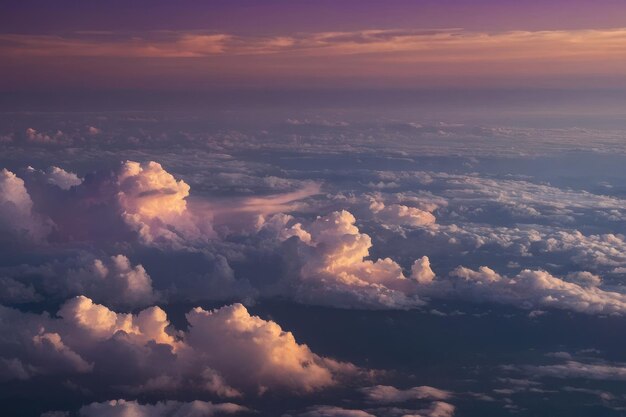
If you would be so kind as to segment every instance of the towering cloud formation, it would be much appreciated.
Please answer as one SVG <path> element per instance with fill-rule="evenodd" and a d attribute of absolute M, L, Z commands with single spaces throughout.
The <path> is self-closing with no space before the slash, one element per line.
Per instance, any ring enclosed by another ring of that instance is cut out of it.
<path fill-rule="evenodd" d="M 163 169 L 161 165 L 152 161 L 145 164 L 130 161 L 123 164 L 117 177 L 117 182 L 119 189 L 117 196 L 124 220 L 139 233 L 140 238 L 146 243 L 167 242 L 174 244 L 181 244 L 186 240 L 200 240 L 205 239 L 213 234 L 210 224 L 210 219 L 197 218 L 189 212 L 186 201 L 190 188 L 188 184 L 181 180 L 177 181 L 173 176 Z"/>
<path fill-rule="evenodd" d="M 364 259 L 369 256 L 369 250 L 372 245 L 370 236 L 361 233 L 355 225 L 356 218 L 346 210 L 315 219 L 307 228 L 298 223 L 282 232 L 282 237 L 296 236 L 305 244 L 299 249 L 304 262 L 300 270 L 300 280 L 297 285 L 297 297 L 305 301 L 344 307 L 364 306 L 372 308 L 409 308 L 424 304 L 417 296 L 415 280 L 405 278 L 401 266 L 389 258 L 373 261 Z M 427 273 L 420 271 L 423 276 Z"/>
<path fill-rule="evenodd" d="M 303 392 L 311 391 L 334 384 L 333 372 L 352 372 L 356 369 L 351 365 L 339 363 L 316 355 L 305 345 L 298 345 L 292 333 L 283 331 L 279 325 L 250 315 L 244 306 L 239 303 L 210 312 L 197 308 L 186 315 L 191 327 L 185 340 L 188 345 L 203 359 L 235 385 L 247 388 L 257 387 L 261 392 L 271 387 L 280 387 Z"/>
<path fill-rule="evenodd" d="M 0 241 L 7 239 L 12 239 L 38 241 L 44 238 L 50 231 L 50 225 L 39 216 L 33 212 L 33 203 L 31 198 L 25 187 L 23 180 L 10 171 L 3 169 L 0 173 L 0 235 Z"/>
<path fill-rule="evenodd" d="M 225 397 L 237 397 L 246 392 L 261 394 L 269 390 L 308 392 L 334 385 L 340 377 L 357 373 L 357 367 L 315 355 L 306 345 L 298 344 L 291 333 L 283 331 L 278 324 L 250 315 L 243 305 L 237 304 L 210 311 L 197 308 L 187 314 L 190 327 L 187 332 L 178 332 L 171 327 L 165 312 L 158 307 L 150 307 L 135 315 L 117 313 L 82 296 L 67 301 L 58 312 L 59 319 L 23 313 L 0 306 L 0 368 L 4 379 L 27 379 L 46 374 L 68 375 L 88 373 L 94 375 L 94 381 L 105 373 L 110 384 L 125 392 L 172 391 L 183 389 L 208 392 Z M 107 364 L 118 364 L 110 369 Z"/>

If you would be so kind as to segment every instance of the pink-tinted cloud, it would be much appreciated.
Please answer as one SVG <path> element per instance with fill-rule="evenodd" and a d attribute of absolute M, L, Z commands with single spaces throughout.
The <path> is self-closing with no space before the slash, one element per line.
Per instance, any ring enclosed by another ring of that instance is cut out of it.
<path fill-rule="evenodd" d="M 372 28 L 352 31 L 293 32 L 269 36 L 190 31 L 150 32 L 127 34 L 100 33 L 96 34 L 82 33 L 61 36 L 0 34 L 0 55 L 11 57 L 11 65 L 15 72 L 21 68 L 38 80 L 33 62 L 49 63 L 48 70 L 53 70 L 60 61 L 70 59 L 89 69 L 92 76 L 132 84 L 130 73 L 143 72 L 143 83 L 151 84 L 159 80 L 170 79 L 170 85 L 191 85 L 216 86 L 226 79 L 248 83 L 264 83 L 298 85 L 305 80 L 320 79 L 329 85 L 364 83 L 368 80 L 387 86 L 451 85 L 485 83 L 489 85 L 526 82 L 553 84 L 568 78 L 620 77 L 626 67 L 626 54 L 622 46 L 626 40 L 626 28 L 592 29 L 478 31 L 455 29 L 424 30 Z M 120 59 L 127 61 L 126 69 L 114 63 Z M 19 78 L 24 76 L 16 72 L 9 77 Z M 181 83 L 184 76 L 188 81 Z"/>

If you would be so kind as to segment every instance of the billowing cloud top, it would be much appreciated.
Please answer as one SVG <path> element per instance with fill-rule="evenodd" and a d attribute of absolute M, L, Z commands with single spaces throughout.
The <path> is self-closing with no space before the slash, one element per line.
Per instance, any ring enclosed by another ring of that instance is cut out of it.
<path fill-rule="evenodd" d="M 3 336 L 0 340 L 0 363 L 3 379 L 30 379 L 41 375 L 106 374 L 113 386 L 126 393 L 190 390 L 211 393 L 223 397 L 239 397 L 244 393 L 262 394 L 268 391 L 309 392 L 335 385 L 339 379 L 358 373 L 356 366 L 315 355 L 306 345 L 298 344 L 292 333 L 283 331 L 278 324 L 250 315 L 243 305 L 235 304 L 211 311 L 195 308 L 186 315 L 191 327 L 185 332 L 177 331 L 172 328 L 165 312 L 160 307 L 150 307 L 135 314 L 117 313 L 82 295 L 68 301 L 60 308 L 57 319 L 44 315 L 27 314 L 2 307 L 0 311 L 0 324 Z M 110 361 L 128 365 L 108 369 L 107 365 Z M 18 351 L 13 348 L 17 343 L 26 348 Z"/>

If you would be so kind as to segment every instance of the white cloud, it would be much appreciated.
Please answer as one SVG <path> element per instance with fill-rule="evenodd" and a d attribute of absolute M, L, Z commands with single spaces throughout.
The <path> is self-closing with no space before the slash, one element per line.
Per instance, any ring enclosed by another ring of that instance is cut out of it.
<path fill-rule="evenodd" d="M 138 393 L 154 391 L 185 391 L 208 392 L 224 397 L 239 397 L 245 393 L 262 394 L 267 391 L 281 391 L 306 393 L 336 385 L 340 379 L 359 372 L 354 365 L 335 361 L 315 354 L 305 345 L 297 343 L 292 333 L 283 331 L 278 324 L 250 315 L 243 305 L 236 304 L 211 311 L 195 308 L 186 315 L 191 327 L 185 332 L 173 330 L 165 312 L 158 307 L 151 307 L 134 314 L 117 313 L 81 295 L 66 302 L 56 314 L 61 318 L 24 313 L 0 306 L 0 366 L 4 379 L 29 379 L 45 374 L 68 375 L 79 373 L 92 375 L 80 383 L 89 388 L 89 379 L 95 385 L 104 370 L 111 385 L 126 393 Z"/>
<path fill-rule="evenodd" d="M 385 408 L 369 409 L 365 410 L 351 409 L 335 406 L 323 405 L 313 406 L 301 413 L 297 414 L 297 417 L 390 417 L 453 417 L 455 410 L 455 406 L 451 404 L 441 401 L 434 401 L 427 408 L 419 409 L 407 409 L 395 407 Z"/>
<path fill-rule="evenodd" d="M 55 166 L 51 166 L 48 170 L 46 174 L 48 183 L 55 185 L 64 190 L 67 190 L 74 186 L 80 185 L 82 183 L 82 179 L 78 177 L 75 173 L 65 171 L 64 169 Z"/>
<path fill-rule="evenodd" d="M 437 298 L 456 298 L 477 301 L 486 301 L 513 305 L 526 309 L 551 308 L 571 310 L 583 313 L 594 314 L 626 314 L 626 295 L 616 292 L 606 291 L 596 286 L 598 281 L 589 278 L 590 274 L 582 273 L 578 275 L 586 278 L 584 285 L 566 281 L 541 270 L 534 271 L 524 270 L 514 277 L 510 278 L 502 276 L 490 268 L 483 266 L 477 270 L 473 270 L 463 267 L 459 267 L 452 271 L 449 277 L 436 278 L 431 282 L 420 286 L 420 294 Z"/>
<path fill-rule="evenodd" d="M 386 204 L 379 200 L 373 200 L 369 206 L 371 211 L 377 219 L 386 224 L 415 227 L 424 226 L 429 226 L 435 224 L 436 220 L 435 216 L 430 212 L 417 208 L 399 204 L 384 205 Z"/>
<path fill-rule="evenodd" d="M 3 169 L 0 173 L 0 234 L 4 234 L 4 238 L 0 237 L 0 241 L 12 237 L 19 240 L 29 240 L 40 241 L 49 233 L 51 229 L 49 224 L 45 222 L 42 218 L 33 212 L 33 202 L 28 192 L 25 187 L 23 180 L 10 171 Z"/>
<path fill-rule="evenodd" d="M 209 218 L 200 218 L 195 216 L 188 210 L 186 198 L 189 194 L 190 186 L 181 180 L 178 181 L 159 164 L 153 161 L 143 164 L 127 160 L 122 166 L 117 176 L 118 191 L 117 198 L 122 211 L 122 215 L 127 224 L 137 231 L 141 240 L 148 244 L 162 242 L 181 245 L 187 240 L 205 240 L 214 235 Z M 203 214 L 209 217 L 209 212 Z"/>
<path fill-rule="evenodd" d="M 236 386 L 240 386 L 248 388 L 252 385 L 262 392 L 271 387 L 307 392 L 335 384 L 334 373 L 354 372 L 356 369 L 352 365 L 340 363 L 316 355 L 305 345 L 298 344 L 292 333 L 283 331 L 278 324 L 250 315 L 244 306 L 239 303 L 212 311 L 205 311 L 197 307 L 186 315 L 190 325 L 185 341 L 201 359 L 205 358 L 208 364 Z"/>
<path fill-rule="evenodd" d="M 369 236 L 360 232 L 356 225 L 354 216 L 346 210 L 318 218 L 306 227 L 300 224 L 296 224 L 282 232 L 282 237 L 297 236 L 303 243 L 299 251 L 303 263 L 299 272 L 300 276 L 296 286 L 296 297 L 303 301 L 342 307 L 396 308 L 409 308 L 422 305 L 423 301 L 417 298 L 415 281 L 405 277 L 401 267 L 390 258 L 380 259 L 375 261 L 367 260 L 372 243 Z"/>
<path fill-rule="evenodd" d="M 535 376 L 568 379 L 576 378 L 598 380 L 605 380 L 626 381 L 626 364 L 589 363 L 584 363 L 577 361 L 571 360 L 561 364 L 534 366 L 528 366 L 522 367 L 528 372 Z"/>
<path fill-rule="evenodd" d="M 366 397 L 368 401 L 379 403 L 397 403 L 415 400 L 421 400 L 425 399 L 430 400 L 445 400 L 453 396 L 450 392 L 427 386 L 421 386 L 404 389 L 399 389 L 392 386 L 377 385 L 377 386 L 362 388 L 361 391 Z"/>
<path fill-rule="evenodd" d="M 361 410 L 349 409 L 333 406 L 320 405 L 311 407 L 306 411 L 297 415 L 299 417 L 377 417 L 372 414 Z"/>
<path fill-rule="evenodd" d="M 242 412 L 251 411 L 247 408 L 233 403 L 215 403 L 197 400 L 190 402 L 166 401 L 158 402 L 154 404 L 141 404 L 136 401 L 128 401 L 121 399 L 98 403 L 92 403 L 82 407 L 79 411 L 79 417 L 208 417 L 234 414 Z"/>
<path fill-rule="evenodd" d="M 57 313 L 64 321 L 82 332 L 80 336 L 86 336 L 94 340 L 104 340 L 109 339 L 119 332 L 125 333 L 134 344 L 144 344 L 150 341 L 165 344 L 177 349 L 178 344 L 172 335 L 168 333 L 166 329 L 169 325 L 166 314 L 160 307 L 151 307 L 142 311 L 137 315 L 116 313 L 102 305 L 93 303 L 91 299 L 83 296 L 78 296 L 66 302 Z"/>

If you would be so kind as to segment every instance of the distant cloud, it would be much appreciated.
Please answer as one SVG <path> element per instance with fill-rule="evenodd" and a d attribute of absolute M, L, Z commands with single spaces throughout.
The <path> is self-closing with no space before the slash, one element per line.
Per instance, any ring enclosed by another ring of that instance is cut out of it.
<path fill-rule="evenodd" d="M 377 385 L 377 386 L 362 388 L 361 391 L 366 397 L 368 401 L 379 403 L 399 403 L 414 400 L 421 400 L 425 399 L 432 400 L 444 400 L 449 399 L 452 395 L 452 393 L 429 386 L 421 386 L 404 389 L 400 389 L 390 386 Z"/>
<path fill-rule="evenodd" d="M 594 363 L 587 363 L 571 360 L 562 364 L 531 366 L 526 366 L 524 369 L 536 377 L 549 377 L 566 379 L 570 380 L 574 378 L 613 381 L 626 381 L 626 364 Z"/>
<path fill-rule="evenodd" d="M 315 406 L 311 407 L 306 411 L 297 415 L 297 417 L 375 417 L 374 415 L 367 412 L 361 410 L 349 409 L 333 406 L 325 406 Z"/>
<path fill-rule="evenodd" d="M 453 417 L 456 409 L 454 405 L 441 401 L 436 401 L 431 403 L 428 408 L 418 409 L 411 409 L 395 407 L 391 408 L 382 408 L 362 410 L 342 408 L 343 407 L 324 405 L 312 406 L 302 413 L 296 415 L 296 417 L 393 417 Z"/>
<path fill-rule="evenodd" d="M 79 59 L 89 65 L 95 61 L 128 58 L 139 60 L 132 63 L 135 68 L 142 68 L 158 80 L 187 78 L 208 83 L 213 79 L 220 80 L 229 75 L 248 82 L 253 79 L 257 82 L 270 79 L 274 82 L 286 77 L 303 81 L 320 75 L 332 84 L 359 71 L 352 81 L 366 85 L 367 80 L 374 80 L 389 85 L 425 85 L 425 80 L 446 85 L 457 85 L 474 77 L 482 84 L 511 84 L 516 78 L 546 79 L 548 83 L 560 85 L 556 77 L 560 75 L 572 77 L 618 76 L 624 67 L 626 58 L 620 47 L 626 41 L 626 28 L 590 29 L 486 32 L 455 29 L 426 30 L 370 29 L 347 32 L 288 33 L 270 36 L 190 31 L 152 31 L 137 33 L 76 33 L 53 35 L 0 34 L 2 56 L 11 57 L 13 68 L 20 68 L 34 58 L 44 62 L 57 62 L 62 59 Z M 104 74 L 94 67 L 97 77 L 127 80 L 128 68 L 116 68 L 117 73 Z M 164 71 L 149 65 L 148 59 L 164 59 L 174 63 Z M 216 60 L 221 64 L 217 67 L 210 64 Z"/>
<path fill-rule="evenodd" d="M 67 190 L 74 186 L 80 185 L 82 183 L 82 179 L 78 177 L 75 173 L 65 171 L 61 168 L 55 166 L 51 166 L 47 172 L 48 182 L 57 186 L 62 189 Z"/>
<path fill-rule="evenodd" d="M 248 408 L 232 403 L 214 403 L 196 400 L 191 402 L 166 401 L 158 402 L 154 404 L 142 404 L 135 401 L 128 401 L 121 399 L 98 403 L 93 403 L 82 407 L 79 411 L 79 417 L 121 417 L 125 416 L 140 417 L 207 417 L 228 415 L 250 411 Z"/>
<path fill-rule="evenodd" d="M 370 209 L 378 219 L 379 219 L 384 223 L 403 226 L 404 225 L 416 227 L 419 226 L 429 226 L 434 224 L 436 220 L 435 216 L 431 213 L 417 208 L 404 205 L 396 204 L 387 205 L 383 202 L 374 200 L 370 205 Z"/>
<path fill-rule="evenodd" d="M 463 267 L 459 267 L 452 271 L 449 277 L 436 278 L 430 282 L 421 286 L 419 294 L 435 298 L 460 299 L 482 302 L 486 301 L 512 305 L 526 309 L 549 308 L 570 310 L 590 314 L 626 314 L 626 294 L 604 290 L 598 287 L 599 281 L 590 274 L 586 273 L 580 273 L 570 276 L 574 282 L 567 281 L 554 276 L 545 271 L 537 270 L 524 270 L 514 277 L 503 277 L 490 268 L 482 266 L 477 270 L 473 270 Z"/>

